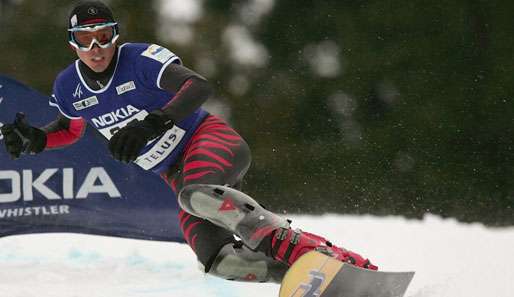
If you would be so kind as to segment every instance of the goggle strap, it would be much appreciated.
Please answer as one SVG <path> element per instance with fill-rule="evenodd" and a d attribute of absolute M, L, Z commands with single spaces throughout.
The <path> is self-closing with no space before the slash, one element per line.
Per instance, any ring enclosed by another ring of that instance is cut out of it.
<path fill-rule="evenodd" d="M 115 22 L 112 22 L 108 23 L 104 23 L 93 25 L 83 25 L 68 29 L 69 32 L 86 31 L 93 32 L 102 29 L 106 27 L 110 27 L 111 26 L 117 28 L 117 25 L 119 25 Z"/>

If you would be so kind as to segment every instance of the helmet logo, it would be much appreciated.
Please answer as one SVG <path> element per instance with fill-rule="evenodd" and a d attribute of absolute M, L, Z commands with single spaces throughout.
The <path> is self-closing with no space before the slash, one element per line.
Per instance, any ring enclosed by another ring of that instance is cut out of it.
<path fill-rule="evenodd" d="M 88 13 L 91 15 L 96 15 L 98 13 L 98 9 L 94 7 L 90 7 L 88 10 Z"/>
<path fill-rule="evenodd" d="M 78 22 L 77 16 L 76 14 L 72 16 L 70 20 L 71 24 L 71 27 L 75 27 L 76 26 Z"/>

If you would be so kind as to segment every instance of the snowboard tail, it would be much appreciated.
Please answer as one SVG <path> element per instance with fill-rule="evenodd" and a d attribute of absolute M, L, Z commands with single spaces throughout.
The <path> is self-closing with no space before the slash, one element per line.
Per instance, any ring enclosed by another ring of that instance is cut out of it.
<path fill-rule="evenodd" d="M 283 279 L 280 291 L 279 297 L 402 297 L 415 273 L 413 272 L 388 272 L 376 271 L 360 268 L 350 264 L 344 263 L 333 258 L 315 251 L 312 251 L 299 258 L 290 268 Z"/>

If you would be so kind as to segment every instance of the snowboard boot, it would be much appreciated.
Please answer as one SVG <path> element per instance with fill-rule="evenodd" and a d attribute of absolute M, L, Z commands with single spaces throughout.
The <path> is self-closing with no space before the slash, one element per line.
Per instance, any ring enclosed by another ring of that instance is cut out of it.
<path fill-rule="evenodd" d="M 335 246 L 322 237 L 309 233 L 291 229 L 289 221 L 265 209 L 249 196 L 235 189 L 225 186 L 206 184 L 194 184 L 184 187 L 179 194 L 178 201 L 183 210 L 195 216 L 203 218 L 219 226 L 232 232 L 239 237 L 246 246 L 255 251 L 262 251 L 267 255 L 290 266 L 302 255 L 313 250 L 329 255 L 341 261 L 365 268 L 377 270 L 378 269 L 367 260 L 355 253 Z"/>

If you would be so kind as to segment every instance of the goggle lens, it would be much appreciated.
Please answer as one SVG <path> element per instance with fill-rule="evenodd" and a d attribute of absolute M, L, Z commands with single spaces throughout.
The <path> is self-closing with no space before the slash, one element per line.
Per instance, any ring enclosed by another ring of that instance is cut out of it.
<path fill-rule="evenodd" d="M 93 48 L 95 43 L 101 48 L 106 48 L 111 46 L 116 40 L 118 36 L 117 27 L 117 23 L 110 23 L 108 24 L 103 24 L 95 26 L 89 27 L 69 29 L 70 33 L 70 44 L 78 49 L 82 51 L 88 51 Z"/>
<path fill-rule="evenodd" d="M 94 39 L 101 45 L 108 44 L 113 39 L 114 35 L 114 29 L 111 27 L 107 27 L 93 32 L 83 31 L 79 31 L 73 32 L 73 38 L 77 44 L 81 47 L 88 47 L 92 43 Z"/>

